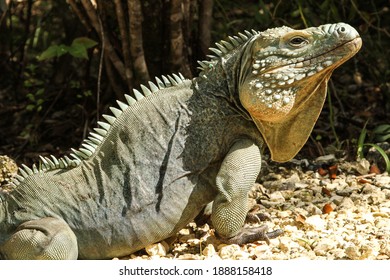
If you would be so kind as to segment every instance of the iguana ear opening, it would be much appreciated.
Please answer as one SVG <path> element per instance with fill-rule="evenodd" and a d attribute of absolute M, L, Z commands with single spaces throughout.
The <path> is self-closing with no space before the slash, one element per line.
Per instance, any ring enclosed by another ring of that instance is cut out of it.
<path fill-rule="evenodd" d="M 322 109 L 326 96 L 327 88 L 327 84 L 330 74 L 325 76 L 322 82 L 310 93 L 305 93 L 309 95 L 307 99 L 302 100 L 303 104 L 299 102 L 294 105 L 298 106 L 293 109 L 281 120 L 276 122 L 266 121 L 259 119 L 252 115 L 252 118 L 258 128 L 262 134 L 271 154 L 271 160 L 279 162 L 285 162 L 291 160 L 300 150 L 306 142 L 309 137 Z"/>

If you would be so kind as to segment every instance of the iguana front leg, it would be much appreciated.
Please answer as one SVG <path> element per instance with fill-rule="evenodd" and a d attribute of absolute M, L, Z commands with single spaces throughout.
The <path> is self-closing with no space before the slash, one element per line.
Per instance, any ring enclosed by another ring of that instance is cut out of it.
<path fill-rule="evenodd" d="M 262 240 L 269 242 L 269 238 L 274 238 L 280 235 L 282 231 L 267 232 L 267 225 L 255 228 L 243 228 L 244 223 L 248 212 L 248 193 L 253 185 L 260 171 L 261 165 L 261 155 L 258 147 L 251 140 L 238 140 L 231 148 L 222 163 L 216 179 L 216 184 L 218 193 L 213 203 L 211 218 L 218 237 L 227 243 L 231 243 L 242 244 Z"/>
<path fill-rule="evenodd" d="M 18 259 L 22 260 L 33 259 L 77 259 L 78 255 L 78 248 L 76 236 L 67 224 L 62 220 L 56 218 L 49 217 L 30 221 L 29 221 L 22 224 L 17 228 L 15 233 L 0 247 L 0 251 L 2 258 L 9 259 Z"/>

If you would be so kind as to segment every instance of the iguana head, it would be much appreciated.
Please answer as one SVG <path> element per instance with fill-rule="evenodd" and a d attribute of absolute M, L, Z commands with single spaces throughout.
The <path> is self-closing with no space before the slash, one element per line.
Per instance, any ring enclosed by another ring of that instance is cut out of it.
<path fill-rule="evenodd" d="M 307 140 L 322 109 L 326 94 L 327 83 L 333 70 L 357 53 L 362 44 L 361 38 L 355 29 L 344 23 L 329 24 L 302 30 L 296 30 L 286 27 L 270 29 L 253 36 L 242 56 L 239 83 L 239 98 L 242 105 L 248 112 L 262 134 L 270 150 L 272 159 L 279 162 L 287 161 L 294 157 Z"/>

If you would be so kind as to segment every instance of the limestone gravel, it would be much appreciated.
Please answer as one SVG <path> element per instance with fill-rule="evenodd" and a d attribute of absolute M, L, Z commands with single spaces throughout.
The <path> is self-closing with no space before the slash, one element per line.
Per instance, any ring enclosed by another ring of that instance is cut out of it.
<path fill-rule="evenodd" d="M 258 182 L 248 196 L 251 213 L 259 212 L 273 219 L 265 222 L 271 230 L 282 229 L 284 234 L 272 240 L 268 246 L 265 242 L 257 242 L 240 246 L 223 244 L 215 237 L 213 228 L 207 224 L 199 226 L 193 222 L 179 232 L 172 244 L 167 241 L 149 245 L 144 249 L 124 258 L 125 259 L 190 259 L 194 260 L 211 259 L 233 259 L 237 260 L 248 259 L 275 260 L 298 259 L 311 259 L 330 260 L 334 259 L 371 260 L 390 260 L 390 177 L 387 173 L 379 174 L 370 174 L 370 164 L 366 159 L 355 162 L 337 161 L 334 155 L 319 158 L 313 162 L 295 160 L 283 165 L 265 165 Z M 0 188 L 6 192 L 9 180 L 17 171 L 17 165 L 7 157 L 0 156 Z M 255 224 L 247 224 L 248 227 L 260 226 Z M 323 169 L 326 165 L 331 167 Z"/>
<path fill-rule="evenodd" d="M 142 250 L 128 257 L 132 259 L 168 258 L 173 259 L 263 259 L 279 260 L 298 259 L 337 260 L 341 259 L 364 260 L 390 260 L 390 177 L 387 173 L 379 174 L 369 174 L 369 162 L 361 161 L 352 163 L 348 162 L 336 161 L 334 156 L 320 158 L 312 164 L 305 161 L 297 161 L 284 165 L 267 166 L 249 196 L 250 203 L 257 212 L 268 214 L 273 220 L 265 222 L 271 230 L 280 228 L 284 231 L 283 235 L 271 240 L 270 246 L 263 242 L 257 242 L 240 246 L 223 244 L 215 238 L 212 226 L 206 225 L 198 227 L 195 223 L 191 223 L 184 229 L 179 232 L 175 242 L 170 246 L 165 255 L 160 253 L 161 249 L 151 250 Z M 336 163 L 337 173 L 332 180 L 327 171 L 318 172 L 318 167 L 329 161 Z M 255 224 L 247 224 L 248 227 L 259 226 Z"/>

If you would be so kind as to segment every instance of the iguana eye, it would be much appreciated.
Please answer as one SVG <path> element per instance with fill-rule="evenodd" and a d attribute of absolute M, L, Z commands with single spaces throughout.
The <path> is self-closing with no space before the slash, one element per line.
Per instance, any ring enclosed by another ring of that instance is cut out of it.
<path fill-rule="evenodd" d="M 305 45 L 309 42 L 306 39 L 300 36 L 294 36 L 296 37 L 292 37 L 289 41 L 289 44 L 294 47 L 300 47 Z"/>

